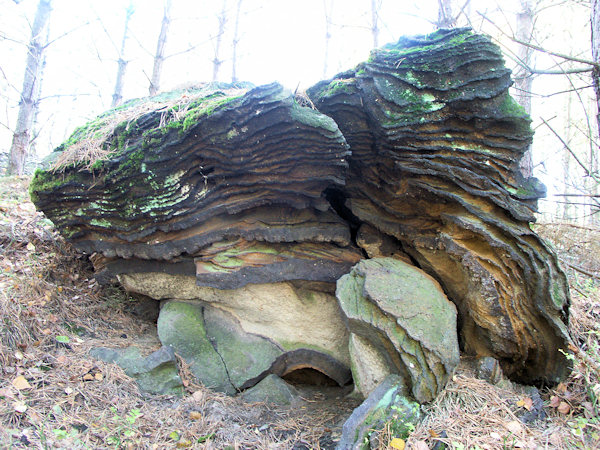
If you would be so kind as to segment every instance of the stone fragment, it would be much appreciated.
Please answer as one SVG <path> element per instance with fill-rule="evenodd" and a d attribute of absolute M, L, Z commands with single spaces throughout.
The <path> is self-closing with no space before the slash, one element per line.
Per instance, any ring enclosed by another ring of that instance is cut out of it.
<path fill-rule="evenodd" d="M 499 382 L 502 378 L 502 371 L 499 364 L 497 360 L 493 358 L 488 356 L 489 357 L 481 357 L 476 360 L 476 375 L 477 377 L 490 383 L 491 384 L 495 384 Z"/>
<path fill-rule="evenodd" d="M 351 415 L 343 425 L 341 438 L 336 447 L 337 450 L 361 450 L 377 447 L 371 446 L 371 442 L 375 442 L 378 434 L 388 425 L 391 436 L 405 440 L 421 419 L 420 405 L 406 397 L 404 381 L 401 377 L 392 374 L 385 378 L 379 385 L 359 407 L 355 409 Z"/>
<path fill-rule="evenodd" d="M 163 345 L 172 347 L 189 365 L 191 371 L 197 379 L 203 383 L 206 387 L 233 395 L 237 391 L 229 379 L 226 368 L 222 359 L 215 349 L 206 333 L 204 318 L 204 306 L 200 304 L 173 301 L 169 301 L 162 306 L 157 323 L 158 334 Z"/>
<path fill-rule="evenodd" d="M 138 347 L 131 346 L 126 348 L 115 348 L 113 349 L 104 347 L 94 348 L 90 350 L 90 356 L 97 359 L 110 363 L 115 363 L 121 367 L 127 375 L 135 379 L 141 391 L 153 394 L 160 394 L 183 395 L 183 386 L 180 378 L 178 372 L 177 362 L 172 348 L 163 346 L 158 350 L 145 357 L 141 356 L 141 353 Z"/>
<path fill-rule="evenodd" d="M 458 342 L 456 331 L 456 308 L 446 297 L 438 283 L 419 269 L 400 260 L 389 258 L 378 258 L 362 261 L 354 267 L 350 273 L 339 280 L 336 294 L 350 331 L 369 343 L 375 358 L 376 378 L 387 371 L 401 376 L 410 392 L 418 402 L 431 401 L 443 388 L 459 360 Z M 354 373 L 359 380 L 358 388 L 366 390 L 369 383 L 363 383 L 368 378 L 363 374 L 369 370 L 369 365 L 355 367 L 361 363 L 356 357 Z"/>
<path fill-rule="evenodd" d="M 290 405 L 299 395 L 296 389 L 276 375 L 270 374 L 253 387 L 245 391 L 241 394 L 241 398 L 247 402 L 262 402 L 283 405 Z"/>

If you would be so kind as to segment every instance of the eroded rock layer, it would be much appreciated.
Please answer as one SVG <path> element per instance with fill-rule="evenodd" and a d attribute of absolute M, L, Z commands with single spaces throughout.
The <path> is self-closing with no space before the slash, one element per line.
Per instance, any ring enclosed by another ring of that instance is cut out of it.
<path fill-rule="evenodd" d="M 556 380 L 569 367 L 561 350 L 566 348 L 567 332 L 565 326 L 568 303 L 567 282 L 554 256 L 530 228 L 537 200 L 544 192 L 535 179 L 523 179 L 517 165 L 532 139 L 529 118 L 508 94 L 510 78 L 499 50 L 488 38 L 463 29 L 439 31 L 429 36 L 402 39 L 397 43 L 373 51 L 368 61 L 328 82 L 321 82 L 307 92 L 317 108 L 335 119 L 352 149 L 347 186 L 341 195 L 347 197 L 346 205 L 358 219 L 399 240 L 404 249 L 422 268 L 435 277 L 458 307 L 462 344 L 467 352 L 482 355 L 493 355 L 500 360 L 506 373 L 523 381 Z"/>

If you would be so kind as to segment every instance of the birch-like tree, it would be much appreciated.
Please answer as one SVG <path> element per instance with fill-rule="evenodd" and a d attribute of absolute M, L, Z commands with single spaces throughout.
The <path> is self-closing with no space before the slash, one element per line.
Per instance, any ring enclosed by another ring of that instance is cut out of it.
<path fill-rule="evenodd" d="M 524 108 L 527 114 L 531 115 L 531 96 L 533 80 L 533 76 L 529 68 L 533 67 L 533 49 L 529 46 L 532 42 L 533 32 L 533 27 L 535 12 L 532 0 L 520 0 L 520 10 L 517 14 L 517 23 L 515 32 L 516 38 L 520 43 L 518 50 L 517 57 L 520 63 L 514 73 L 514 83 L 516 101 Z M 530 147 L 521 160 L 520 167 L 522 175 L 526 178 L 533 176 L 533 161 Z"/>
<path fill-rule="evenodd" d="M 216 37 L 214 49 L 213 68 L 213 81 L 218 81 L 219 71 L 223 61 L 220 57 L 221 55 L 221 49 L 222 39 L 225 31 L 225 27 L 227 20 L 227 1 L 223 0 L 222 5 L 221 11 L 217 17 L 218 21 L 218 29 Z"/>
<path fill-rule="evenodd" d="M 329 57 L 329 46 L 331 38 L 332 16 L 333 0 L 323 0 L 323 4 L 325 17 L 325 32 L 324 53 L 323 78 L 327 77 Z"/>
<path fill-rule="evenodd" d="M 154 58 L 152 76 L 151 74 L 149 89 L 149 95 L 152 96 L 156 94 L 160 89 L 160 83 L 163 64 L 165 60 L 165 48 L 167 40 L 170 23 L 170 17 L 172 2 L 172 0 L 166 0 L 164 5 L 163 16 L 155 54 Z"/>
<path fill-rule="evenodd" d="M 111 107 L 116 107 L 122 102 L 123 96 L 122 97 L 124 79 L 127 67 L 129 61 L 125 58 L 126 50 L 126 46 L 129 36 L 129 23 L 134 12 L 133 4 L 131 1 L 126 11 L 124 26 L 123 36 L 119 53 L 117 73 L 116 78 L 114 91 L 112 97 Z"/>
<path fill-rule="evenodd" d="M 50 0 L 40 0 L 36 12 L 31 31 L 31 36 L 29 44 L 22 88 L 20 98 L 18 116 L 9 153 L 8 174 L 23 175 L 25 160 L 28 153 L 32 134 L 32 128 L 41 91 L 41 86 L 44 64 L 44 52 L 47 46 L 49 20 L 52 8 Z"/>
<path fill-rule="evenodd" d="M 238 52 L 238 44 L 240 39 L 239 34 L 239 24 L 241 8 L 242 0 L 237 0 L 235 19 L 234 31 L 232 43 L 232 84 L 238 81 L 237 71 L 238 57 L 237 50 Z"/>
<path fill-rule="evenodd" d="M 439 28 L 451 28 L 456 26 L 456 19 L 453 15 L 452 4 L 451 0 L 438 0 L 438 19 L 436 25 Z"/>

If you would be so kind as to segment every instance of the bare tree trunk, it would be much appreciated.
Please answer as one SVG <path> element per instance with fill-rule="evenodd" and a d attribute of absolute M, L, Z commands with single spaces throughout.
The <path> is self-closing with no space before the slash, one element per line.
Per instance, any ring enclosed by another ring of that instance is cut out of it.
<path fill-rule="evenodd" d="M 451 0 L 438 0 L 438 15 L 437 28 L 453 28 L 456 24 L 456 18 L 453 16 Z"/>
<path fill-rule="evenodd" d="M 232 82 L 234 83 L 238 81 L 237 74 L 237 49 L 239 41 L 239 22 L 242 0 L 238 0 L 236 9 L 235 20 L 234 34 L 232 44 Z"/>
<path fill-rule="evenodd" d="M 562 157 L 563 183 L 563 190 L 564 198 L 563 213 L 562 217 L 563 221 L 570 221 L 570 214 L 571 206 L 569 202 L 569 197 L 565 194 L 570 194 L 571 190 L 570 186 L 572 185 L 570 170 L 570 165 L 571 159 L 569 151 L 565 147 Z M 573 93 L 569 93 L 566 98 L 566 111 L 567 115 L 565 123 L 564 133 L 566 145 L 571 146 L 572 134 L 571 130 L 572 128 L 572 101 Z"/>
<path fill-rule="evenodd" d="M 379 27 L 378 29 L 379 15 L 379 8 L 382 3 L 375 0 L 371 0 L 371 14 L 372 18 L 371 25 L 371 30 L 373 41 L 373 48 L 378 48 Z"/>
<path fill-rule="evenodd" d="M 526 67 L 531 67 L 533 51 L 530 46 L 520 45 L 518 51 L 518 57 L 522 64 L 518 66 L 514 76 L 516 95 L 516 100 L 525 110 L 527 114 L 531 114 L 531 105 L 532 75 Z M 532 39 L 533 27 L 534 10 L 532 6 L 532 0 L 521 0 L 521 10 L 517 15 L 516 38 L 523 42 L 530 43 Z M 530 147 L 523 156 L 520 163 L 521 174 L 526 178 L 533 176 L 533 161 Z"/>
<path fill-rule="evenodd" d="M 226 12 L 226 0 L 223 0 L 221 12 L 218 17 L 218 33 L 216 37 L 215 50 L 215 55 L 213 61 L 213 81 L 217 81 L 220 67 L 222 65 L 223 61 L 219 58 L 220 54 L 220 50 L 222 39 L 224 32 L 227 19 Z"/>
<path fill-rule="evenodd" d="M 323 0 L 324 11 L 325 15 L 325 40 L 323 74 L 323 78 L 327 77 L 328 66 L 329 52 L 329 45 L 331 37 L 331 20 L 332 16 L 333 0 Z"/>
<path fill-rule="evenodd" d="M 40 0 L 33 23 L 26 64 L 17 120 L 9 155 L 8 174 L 22 175 L 26 156 L 29 148 L 32 125 L 35 115 L 36 105 L 39 100 L 44 58 L 43 54 L 47 44 L 47 35 L 45 31 L 48 27 L 51 10 L 51 0 Z"/>
<path fill-rule="evenodd" d="M 149 90 L 149 95 L 151 96 L 156 95 L 160 88 L 160 82 L 163 63 L 165 59 L 164 55 L 170 21 L 170 15 L 172 0 L 166 0 L 159 36 L 158 38 L 156 51 L 154 59 L 153 69 L 150 81 Z"/>
<path fill-rule="evenodd" d="M 593 62 L 600 65 L 600 0 L 592 0 L 591 17 L 591 24 L 592 56 Z M 598 139 L 600 139 L 600 69 L 597 64 L 593 69 L 592 74 L 593 83 L 596 99 L 596 120 L 599 134 Z M 598 140 L 596 140 L 590 153 L 590 170 L 598 176 Z M 600 212 L 591 216 L 592 223 L 600 223 Z M 598 194 L 599 187 L 596 180 L 592 180 L 595 184 L 591 192 L 593 194 Z"/>
<path fill-rule="evenodd" d="M 125 50 L 129 32 L 129 23 L 134 11 L 133 4 L 131 2 L 126 11 L 126 15 L 125 20 L 123 36 L 118 62 L 118 68 L 114 91 L 112 98 L 111 108 L 119 105 L 122 101 L 123 82 L 128 62 L 125 58 Z"/>

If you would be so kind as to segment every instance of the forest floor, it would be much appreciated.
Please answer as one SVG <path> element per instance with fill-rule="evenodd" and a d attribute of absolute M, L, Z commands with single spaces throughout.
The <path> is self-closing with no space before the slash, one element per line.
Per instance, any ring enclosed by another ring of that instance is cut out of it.
<path fill-rule="evenodd" d="M 261 403 L 248 404 L 239 399 L 215 393 L 196 384 L 181 361 L 186 394 L 182 398 L 141 394 L 134 381 L 117 366 L 92 359 L 87 352 L 95 346 L 124 347 L 136 339 L 155 343 L 155 324 L 138 315 L 138 302 L 116 286 L 98 286 L 87 258 L 73 250 L 57 233 L 50 222 L 30 203 L 27 191 L 29 178 L 0 177 L 0 448 L 261 448 L 268 449 L 333 448 L 342 422 L 356 405 L 336 391 L 304 389 L 302 401 L 292 407 L 275 407 Z M 445 390 L 434 403 L 423 407 L 427 415 L 407 440 L 405 448 L 442 448 L 442 443 L 453 449 L 562 448 L 600 448 L 600 263 L 600 230 L 565 224 L 539 224 L 535 229 L 554 246 L 569 277 L 572 299 L 570 322 L 574 368 L 570 376 L 556 387 L 540 389 L 542 403 L 506 380 L 494 386 L 473 376 L 466 364 L 461 364 Z M 529 412 L 536 418 L 526 423 L 519 419 Z M 392 435 L 381 433 L 384 449 Z"/>

